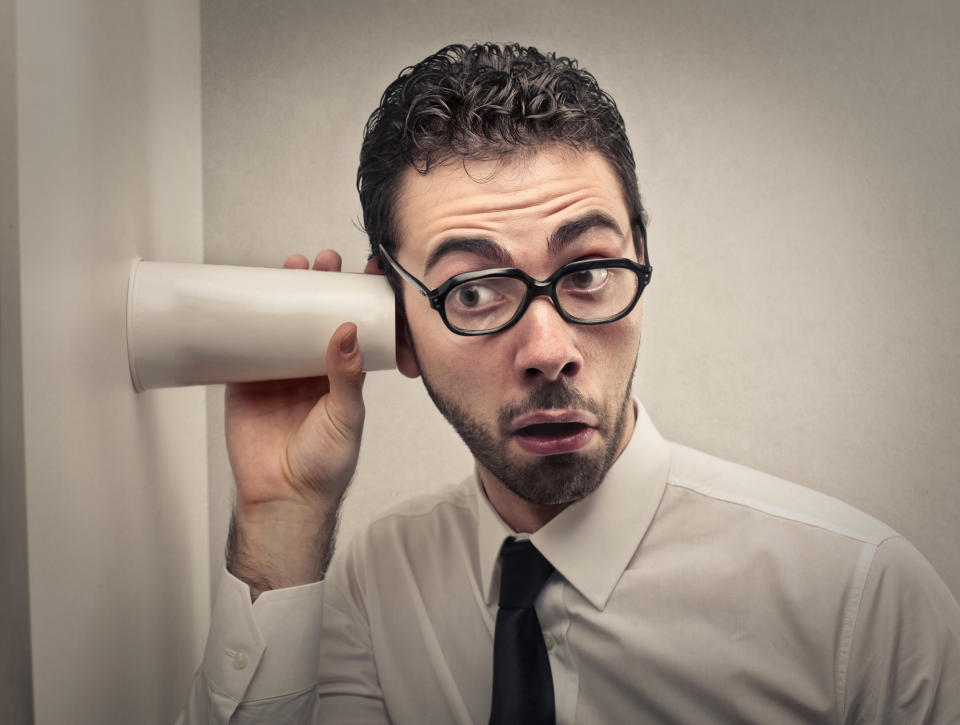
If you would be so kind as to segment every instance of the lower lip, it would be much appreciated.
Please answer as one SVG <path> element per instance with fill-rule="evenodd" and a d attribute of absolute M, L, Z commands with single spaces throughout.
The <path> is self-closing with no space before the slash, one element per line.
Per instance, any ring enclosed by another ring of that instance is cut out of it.
<path fill-rule="evenodd" d="M 573 432 L 562 435 L 536 435 L 532 436 L 515 434 L 514 439 L 519 447 L 527 453 L 543 456 L 574 452 L 583 448 L 593 439 L 596 429 L 588 427 L 584 427 Z"/>

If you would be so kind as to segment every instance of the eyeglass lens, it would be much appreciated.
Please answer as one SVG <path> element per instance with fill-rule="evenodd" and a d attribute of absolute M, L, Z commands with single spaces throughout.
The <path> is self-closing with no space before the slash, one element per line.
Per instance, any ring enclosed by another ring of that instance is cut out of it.
<path fill-rule="evenodd" d="M 609 267 L 573 271 L 556 279 L 556 296 L 563 311 L 571 317 L 587 322 L 604 319 L 619 314 L 632 304 L 639 285 L 639 278 L 631 268 Z M 519 278 L 490 276 L 463 283 L 449 290 L 444 302 L 444 310 L 449 324 L 466 331 L 480 331 L 494 329 L 509 322 L 521 306 L 527 293 L 527 284 Z"/>

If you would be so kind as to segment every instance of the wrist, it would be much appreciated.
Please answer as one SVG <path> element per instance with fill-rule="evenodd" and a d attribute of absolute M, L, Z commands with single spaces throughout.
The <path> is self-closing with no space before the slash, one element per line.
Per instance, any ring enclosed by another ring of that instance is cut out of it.
<path fill-rule="evenodd" d="M 237 507 L 231 520 L 226 550 L 227 568 L 232 574 L 249 585 L 254 600 L 264 591 L 308 584 L 322 579 L 332 554 L 338 518 L 337 509 L 304 511 L 297 508 L 290 510 L 283 506 L 270 504 L 253 507 Z"/>

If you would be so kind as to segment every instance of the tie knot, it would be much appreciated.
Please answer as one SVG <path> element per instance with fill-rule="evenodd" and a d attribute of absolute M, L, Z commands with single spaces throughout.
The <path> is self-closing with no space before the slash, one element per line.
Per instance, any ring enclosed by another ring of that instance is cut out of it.
<path fill-rule="evenodd" d="M 532 607 L 537 596 L 551 574 L 555 569 L 533 545 L 529 540 L 518 541 L 511 539 L 504 542 L 501 552 L 501 579 L 499 599 L 499 607 L 527 608 Z"/>

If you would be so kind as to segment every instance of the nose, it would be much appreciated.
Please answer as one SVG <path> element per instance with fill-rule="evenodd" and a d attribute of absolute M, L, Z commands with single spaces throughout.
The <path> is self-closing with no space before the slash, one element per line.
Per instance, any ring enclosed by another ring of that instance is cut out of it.
<path fill-rule="evenodd" d="M 575 325 L 568 323 L 561 318 L 549 297 L 540 296 L 533 300 L 512 331 L 516 337 L 515 368 L 520 376 L 528 380 L 539 378 L 554 382 L 563 376 L 576 377 L 583 365 L 583 357 L 576 343 Z"/>

